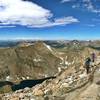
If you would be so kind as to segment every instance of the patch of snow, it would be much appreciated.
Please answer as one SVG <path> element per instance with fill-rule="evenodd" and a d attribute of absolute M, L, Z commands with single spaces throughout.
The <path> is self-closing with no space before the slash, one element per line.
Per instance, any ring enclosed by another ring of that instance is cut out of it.
<path fill-rule="evenodd" d="M 39 59 L 34 58 L 36 59 L 33 59 L 33 61 L 38 62 L 42 61 L 42 60 L 38 58 Z"/>
<path fill-rule="evenodd" d="M 65 58 L 65 65 L 69 65 L 72 64 L 67 61 L 67 55 Z"/>
<path fill-rule="evenodd" d="M 28 76 L 25 78 L 30 79 L 30 77 Z"/>
<path fill-rule="evenodd" d="M 73 64 L 75 63 L 74 60 L 70 63 Z"/>
<path fill-rule="evenodd" d="M 61 66 L 63 63 L 64 62 L 60 62 Z"/>
<path fill-rule="evenodd" d="M 60 63 L 60 64 L 64 64 L 64 58 L 62 57 L 58 57 L 63 61 L 61 62 Z"/>
<path fill-rule="evenodd" d="M 46 74 L 45 75 L 44 74 L 45 78 L 49 76 Z"/>
<path fill-rule="evenodd" d="M 73 80 L 72 80 L 67 83 L 71 84 L 73 83 Z"/>
<path fill-rule="evenodd" d="M 64 58 L 62 57 L 58 57 L 63 61 L 64 61 Z"/>
<path fill-rule="evenodd" d="M 6 81 L 8 81 L 12 78 L 9 76 L 8 76 L 6 77 Z"/>
<path fill-rule="evenodd" d="M 17 77 L 18 80 L 21 78 Z"/>
<path fill-rule="evenodd" d="M 61 67 L 58 67 L 58 72 L 61 72 Z"/>
<path fill-rule="evenodd" d="M 70 81 L 72 81 L 73 80 L 71 75 L 68 79 Z"/>
<path fill-rule="evenodd" d="M 70 84 L 73 83 L 73 78 L 74 77 L 70 76 L 64 81 Z"/>
<path fill-rule="evenodd" d="M 33 98 L 29 99 L 32 100 L 36 100 Z"/>
<path fill-rule="evenodd" d="M 52 51 L 51 47 L 48 45 L 47 44 L 47 48 L 51 51 Z"/>
<path fill-rule="evenodd" d="M 68 61 L 65 61 L 65 65 L 69 65 Z"/>
<path fill-rule="evenodd" d="M 46 94 L 49 94 L 47 93 L 51 90 L 47 89 L 43 92 Z"/>
<path fill-rule="evenodd" d="M 68 83 L 64 83 L 60 86 L 63 87 L 68 87 L 70 85 Z"/>
<path fill-rule="evenodd" d="M 59 64 L 69 65 L 72 64 L 67 61 L 67 55 L 65 58 L 61 57 L 58 57 L 63 61 Z"/>
<path fill-rule="evenodd" d="M 51 51 L 53 51 L 50 46 L 44 43 L 45 46 Z"/>
<path fill-rule="evenodd" d="M 100 71 L 100 67 L 99 70 L 97 71 Z"/>
<path fill-rule="evenodd" d="M 78 44 L 74 42 L 73 44 L 75 45 Z"/>
<path fill-rule="evenodd" d="M 67 56 L 66 55 L 65 60 L 67 60 Z"/>
<path fill-rule="evenodd" d="M 25 80 L 25 77 L 22 77 L 22 80 Z"/>
<path fill-rule="evenodd" d="M 65 65 L 70 65 L 71 63 L 67 61 L 65 61 Z"/>
<path fill-rule="evenodd" d="M 66 53 L 60 52 L 59 51 L 60 56 L 61 54 L 65 54 Z"/>
<path fill-rule="evenodd" d="M 88 75 L 85 73 L 81 74 L 80 73 L 79 77 L 82 78 L 86 77 Z"/>

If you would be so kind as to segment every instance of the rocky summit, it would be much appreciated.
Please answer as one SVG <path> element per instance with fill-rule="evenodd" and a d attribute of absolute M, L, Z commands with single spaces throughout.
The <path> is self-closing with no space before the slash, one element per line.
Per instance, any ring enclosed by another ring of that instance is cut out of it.
<path fill-rule="evenodd" d="M 1 91 L 0 98 L 2 100 L 100 100 L 100 78 L 99 80 L 100 74 L 100 55 L 99 44 L 100 42 L 96 41 L 79 41 L 73 40 L 75 41 L 36 41 L 32 42 L 29 41 L 19 42 L 15 45 L 11 47 L 1 47 L 0 50 L 0 93 Z M 89 74 L 87 74 L 85 69 L 84 66 L 85 59 L 90 56 L 91 58 L 91 53 L 95 53 L 96 57 L 95 62 L 91 62 L 91 70 Z"/>

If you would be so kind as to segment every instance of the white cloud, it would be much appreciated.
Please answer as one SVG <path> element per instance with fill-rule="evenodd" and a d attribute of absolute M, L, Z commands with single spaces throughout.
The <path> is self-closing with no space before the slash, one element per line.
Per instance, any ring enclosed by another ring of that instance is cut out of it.
<path fill-rule="evenodd" d="M 82 0 L 82 2 L 81 2 L 79 7 L 81 7 L 91 12 L 96 13 L 100 13 L 100 9 L 98 8 L 97 10 L 96 5 L 95 3 L 98 1 L 93 2 L 92 0 Z"/>
<path fill-rule="evenodd" d="M 73 0 L 62 0 L 61 3 L 69 2 Z"/>
<path fill-rule="evenodd" d="M 83 0 L 84 5 L 87 9 L 89 11 L 96 13 L 100 13 L 100 9 L 97 9 L 95 6 L 95 4 L 93 4 L 92 0 Z"/>
<path fill-rule="evenodd" d="M 100 1 L 98 0 L 99 1 L 95 0 L 94 1 L 93 3 L 93 0 L 79 0 L 81 1 L 75 0 L 61 0 L 61 3 L 72 2 L 75 4 L 71 6 L 73 7 L 71 8 L 76 8 L 85 9 L 91 12 L 96 13 L 100 13 L 100 8 L 96 8 L 96 3 L 98 3 L 99 2 L 100 4 Z"/>
<path fill-rule="evenodd" d="M 48 18 L 52 16 L 51 12 L 50 11 L 39 6 L 31 2 L 19 0 L 0 0 L 0 7 L 4 7 L 3 8 L 0 12 L 0 20 L 1 24 L 7 25 L 8 24 L 12 24 L 27 25 L 42 24 L 43 24 L 48 22 Z"/>
<path fill-rule="evenodd" d="M 65 17 L 56 19 L 55 18 L 53 22 L 49 22 L 43 25 L 36 25 L 30 27 L 48 27 L 61 25 L 65 25 L 79 22 L 80 21 L 72 16 L 67 16 L 69 17 Z"/>
<path fill-rule="evenodd" d="M 92 21 L 99 22 L 100 22 L 100 19 L 98 18 L 93 18 Z"/>
<path fill-rule="evenodd" d="M 8 25 L 2 26 L 0 24 L 0 28 L 10 28 L 17 27 L 13 25 L 14 26 L 6 26 Z"/>
<path fill-rule="evenodd" d="M 71 6 L 73 7 L 71 8 L 79 8 L 80 6 L 80 4 L 76 4 Z"/>
<path fill-rule="evenodd" d="M 53 15 L 50 10 L 44 8 L 32 2 L 19 0 L 0 0 L 0 25 L 2 25 L 2 28 L 5 24 L 6 26 L 11 25 L 21 25 L 31 27 L 41 27 L 52 26 L 61 25 L 70 24 L 74 22 L 75 22 L 79 21 L 73 17 L 71 17 L 72 20 L 69 19 L 68 21 L 67 19 L 61 22 L 56 22 L 56 20 L 53 22 L 52 23 L 49 19 L 53 17 Z M 70 18 L 69 16 L 68 18 Z"/>
<path fill-rule="evenodd" d="M 86 26 L 91 27 L 95 27 L 97 25 L 91 24 L 86 24 Z"/>
<path fill-rule="evenodd" d="M 61 3 L 65 3 L 74 2 L 81 2 L 77 0 L 61 0 Z"/>

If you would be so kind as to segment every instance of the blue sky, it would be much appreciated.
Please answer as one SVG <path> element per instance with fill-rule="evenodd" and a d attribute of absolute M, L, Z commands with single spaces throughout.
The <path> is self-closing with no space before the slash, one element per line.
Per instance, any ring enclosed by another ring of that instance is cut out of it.
<path fill-rule="evenodd" d="M 100 0 L 1 0 L 0 3 L 0 40 L 11 39 L 38 39 L 55 40 L 62 39 L 71 40 L 75 39 L 84 40 L 88 40 L 93 39 L 91 40 L 100 39 Z"/>

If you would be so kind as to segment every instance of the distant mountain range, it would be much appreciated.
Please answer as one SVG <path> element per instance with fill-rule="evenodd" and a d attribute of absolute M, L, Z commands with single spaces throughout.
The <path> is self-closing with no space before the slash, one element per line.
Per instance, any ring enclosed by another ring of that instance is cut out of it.
<path fill-rule="evenodd" d="M 84 41 L 72 40 L 43 40 L 45 41 L 39 40 L 0 40 L 0 47 L 12 47 L 16 46 L 20 44 L 29 43 L 31 44 L 32 42 L 32 44 L 36 42 L 37 41 L 41 41 L 53 47 L 62 47 L 75 44 L 78 44 L 86 46 L 90 45 L 93 46 L 100 46 L 100 41 L 98 40 L 90 41 L 92 40 L 88 41 Z"/>

